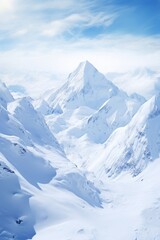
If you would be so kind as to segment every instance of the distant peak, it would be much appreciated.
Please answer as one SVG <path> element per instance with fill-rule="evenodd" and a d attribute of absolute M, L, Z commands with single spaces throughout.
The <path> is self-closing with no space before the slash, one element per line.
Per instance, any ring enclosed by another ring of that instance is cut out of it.
<path fill-rule="evenodd" d="M 6 83 L 3 83 L 0 79 L 0 102 L 5 108 L 7 107 L 7 103 L 12 102 L 14 99 L 10 92 L 5 84 Z"/>
<path fill-rule="evenodd" d="M 158 93 L 153 97 L 154 99 L 155 104 L 160 110 L 160 93 Z"/>

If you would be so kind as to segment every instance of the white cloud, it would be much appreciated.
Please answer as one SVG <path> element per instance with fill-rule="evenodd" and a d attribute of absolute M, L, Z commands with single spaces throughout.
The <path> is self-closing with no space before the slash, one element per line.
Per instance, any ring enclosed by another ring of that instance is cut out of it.
<path fill-rule="evenodd" d="M 108 12 L 103 12 L 99 11 L 97 14 L 95 10 L 92 10 L 93 2 L 81 0 L 82 1 L 68 0 L 64 0 L 60 1 L 54 0 L 39 1 L 27 0 L 0 0 L 0 17 L 3 13 L 3 15 L 0 19 L 0 31 L 3 32 L 3 40 L 7 42 L 11 42 L 14 37 L 14 45 L 19 44 L 20 47 L 24 46 L 26 49 L 26 39 L 28 39 L 30 45 L 34 46 L 40 40 L 42 44 L 48 40 L 42 37 L 51 37 L 52 41 L 56 39 L 59 35 L 64 40 L 67 34 L 76 39 L 82 36 L 85 29 L 90 27 L 101 26 L 107 27 L 111 25 L 117 16 L 117 13 L 108 9 Z M 19 38 L 20 36 L 25 38 L 21 38 L 21 43 Z M 17 42 L 15 41 L 17 36 Z"/>
<path fill-rule="evenodd" d="M 40 44 L 38 48 L 32 51 L 15 49 L 16 50 L 0 53 L 0 68 L 9 67 L 9 72 L 19 71 L 20 70 L 25 72 L 24 77 L 18 78 L 16 76 L 13 78 L 8 77 L 5 82 L 10 85 L 18 84 L 24 86 L 29 94 L 35 98 L 47 90 L 60 85 L 68 75 L 71 72 L 76 68 L 80 61 L 88 60 L 95 65 L 99 71 L 103 72 L 104 74 L 108 72 L 123 72 L 132 70 L 136 68 L 146 67 L 154 69 L 159 68 L 160 56 L 160 37 L 150 37 L 121 36 L 115 36 L 111 35 L 107 37 L 103 36 L 100 38 L 92 40 L 90 39 L 83 39 L 75 43 L 64 43 L 60 46 L 46 48 L 42 48 Z M 55 76 L 51 78 L 44 75 L 40 73 L 43 71 L 47 71 L 51 75 Z M 30 72 L 38 72 L 38 77 L 34 77 L 34 73 L 31 74 L 32 78 L 30 78 Z"/>
<path fill-rule="evenodd" d="M 37 43 L 37 48 L 30 50 L 26 50 L 14 49 L 16 50 L 0 53 L 0 66 L 9 66 L 16 69 L 28 69 L 32 70 L 37 69 L 46 70 L 57 74 L 62 73 L 66 74 L 73 70 L 79 62 L 87 59 L 97 66 L 102 72 L 113 71 L 124 71 L 139 67 L 148 67 L 155 68 L 159 66 L 160 58 L 160 37 L 142 37 L 116 35 L 112 35 L 108 36 L 101 36 L 101 38 L 89 39 L 82 39 L 75 42 L 53 42 L 50 46 L 41 44 L 41 42 Z"/>
<path fill-rule="evenodd" d="M 93 14 L 88 16 L 88 23 L 86 23 L 86 25 L 91 26 L 99 26 L 99 25 L 107 27 L 111 25 L 117 17 L 119 15 L 116 13 L 107 13 L 99 12 L 101 13 Z"/>
<path fill-rule="evenodd" d="M 111 25 L 117 16 L 117 14 L 110 14 L 99 12 L 101 13 L 94 13 L 85 12 L 87 13 L 76 14 L 72 14 L 66 17 L 61 19 L 55 20 L 43 26 L 42 35 L 45 35 L 50 37 L 54 37 L 58 35 L 60 35 L 66 32 L 70 32 L 73 30 L 71 29 L 77 28 L 77 32 L 81 32 L 82 31 L 86 28 L 88 27 L 103 26 L 107 27 Z"/>
<path fill-rule="evenodd" d="M 84 21 L 83 17 L 81 15 L 77 14 L 72 14 L 74 15 L 71 15 L 63 19 L 57 20 L 55 20 L 45 26 L 44 27 L 43 32 L 42 30 L 42 35 L 51 36 L 53 37 L 68 31 L 72 28 L 76 26 L 77 26 L 78 22 L 79 24 Z"/>

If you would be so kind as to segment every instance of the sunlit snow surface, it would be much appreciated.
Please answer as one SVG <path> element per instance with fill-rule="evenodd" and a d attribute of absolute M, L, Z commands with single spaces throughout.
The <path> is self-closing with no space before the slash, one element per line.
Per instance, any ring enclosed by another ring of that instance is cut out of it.
<path fill-rule="evenodd" d="M 0 240 L 24 240 L 31 239 L 38 240 L 51 239 L 64 240 L 145 240 L 160 240 L 160 183 L 159 179 L 160 165 L 160 98 L 158 94 L 147 101 L 138 94 L 128 95 L 117 87 L 100 73 L 88 62 L 82 62 L 74 72 L 70 74 L 65 84 L 54 92 L 51 91 L 44 95 L 45 99 L 34 100 L 28 97 L 23 97 L 15 100 L 10 93 L 5 84 L 0 83 L 0 194 L 1 198 L 0 205 Z"/>

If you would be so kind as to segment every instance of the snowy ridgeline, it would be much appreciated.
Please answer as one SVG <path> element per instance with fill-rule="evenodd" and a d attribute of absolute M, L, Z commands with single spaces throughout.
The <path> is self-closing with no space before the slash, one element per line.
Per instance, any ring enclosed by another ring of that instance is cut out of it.
<path fill-rule="evenodd" d="M 76 70 L 70 74 L 65 84 L 55 91 L 49 91 L 43 98 L 35 100 L 28 97 L 14 99 L 4 83 L 0 83 L 0 192 L 1 196 L 0 207 L 0 240 L 14 239 L 19 240 L 35 239 L 84 240 L 88 239 L 99 240 L 105 239 L 112 240 L 143 240 L 160 239 L 159 220 L 160 197 L 158 176 L 160 148 L 160 98 L 158 94 L 147 101 L 140 95 L 134 93 L 130 96 L 112 83 L 92 65 L 87 61 L 80 64 Z"/>

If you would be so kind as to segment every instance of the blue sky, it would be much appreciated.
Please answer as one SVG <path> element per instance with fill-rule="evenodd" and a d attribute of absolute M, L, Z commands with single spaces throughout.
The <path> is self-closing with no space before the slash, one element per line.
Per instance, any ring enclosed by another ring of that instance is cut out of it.
<path fill-rule="evenodd" d="M 160 0 L 78 0 L 21 0 L 0 0 L 0 65 L 4 67 L 26 68 L 35 69 L 39 69 L 61 72 L 63 67 L 64 72 L 71 71 L 79 62 L 87 59 L 97 66 L 101 71 L 122 71 L 133 68 L 140 67 L 158 67 L 160 60 Z"/>

